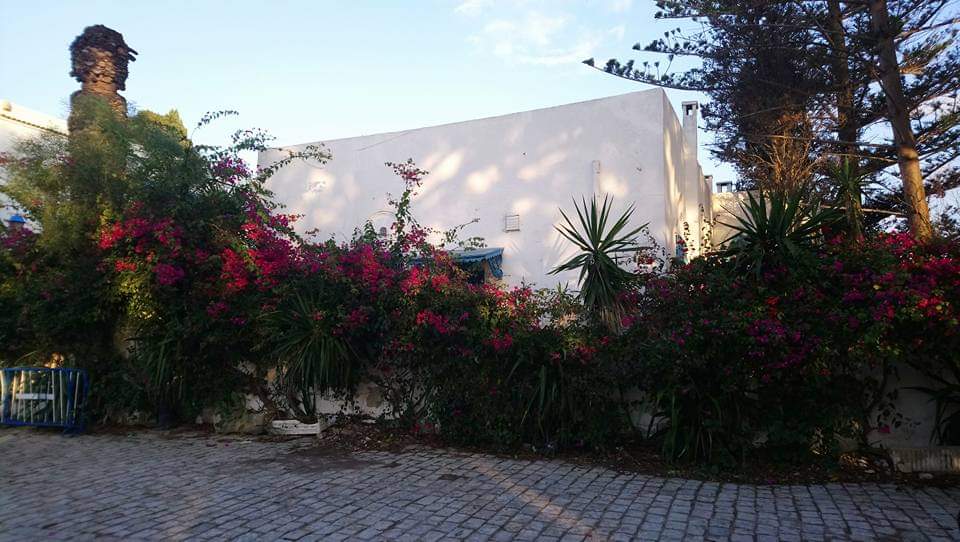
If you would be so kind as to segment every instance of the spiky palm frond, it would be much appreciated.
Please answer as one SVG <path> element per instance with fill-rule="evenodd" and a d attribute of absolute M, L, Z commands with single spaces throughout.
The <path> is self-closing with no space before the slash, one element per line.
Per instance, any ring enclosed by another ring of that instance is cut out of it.
<path fill-rule="evenodd" d="M 823 238 L 823 229 L 834 225 L 843 217 L 843 211 L 836 209 L 825 209 L 806 202 L 807 190 L 798 190 L 791 192 L 774 192 L 768 196 L 762 192 L 757 195 L 749 191 L 747 202 L 741 202 L 741 216 L 735 216 L 736 223 L 721 223 L 737 232 L 729 241 L 729 247 L 721 254 L 734 260 L 738 268 L 759 273 L 773 265 L 797 262 L 804 256 Z"/>
<path fill-rule="evenodd" d="M 356 354 L 347 342 L 333 333 L 321 310 L 321 304 L 306 296 L 298 293 L 287 310 L 277 311 L 268 315 L 272 322 L 274 331 L 273 348 L 272 352 L 281 367 L 285 392 L 290 402 L 289 406 L 308 418 L 314 418 L 316 414 L 314 407 L 315 395 L 329 391 L 343 391 L 351 389 L 359 378 L 359 368 Z"/>
<path fill-rule="evenodd" d="M 605 196 L 601 204 L 595 198 L 588 204 L 583 197 L 580 206 L 573 200 L 578 219 L 576 223 L 561 209 L 561 215 L 566 223 L 554 227 L 558 232 L 577 247 L 579 253 L 549 272 L 555 274 L 566 271 L 578 271 L 578 281 L 580 285 L 580 297 L 588 309 L 604 312 L 617 311 L 618 297 L 634 275 L 621 267 L 616 260 L 617 254 L 635 252 L 640 248 L 636 241 L 637 235 L 645 228 L 646 224 L 633 229 L 627 229 L 634 210 L 633 204 L 611 224 L 611 218 L 613 199 Z"/>
<path fill-rule="evenodd" d="M 845 159 L 837 163 L 828 164 L 827 174 L 837 187 L 837 202 L 845 208 L 845 224 L 849 240 L 853 242 L 859 242 L 863 240 L 863 214 L 861 200 L 862 188 L 866 177 L 858 170 L 856 162 L 849 159 Z"/>

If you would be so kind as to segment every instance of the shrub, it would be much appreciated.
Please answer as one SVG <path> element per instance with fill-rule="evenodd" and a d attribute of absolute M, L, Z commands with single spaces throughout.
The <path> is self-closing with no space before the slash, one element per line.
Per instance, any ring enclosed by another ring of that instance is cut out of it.
<path fill-rule="evenodd" d="M 612 200 L 605 196 L 599 207 L 596 199 L 591 200 L 589 208 L 584 198 L 582 207 L 574 202 L 578 220 L 576 224 L 561 210 L 565 224 L 556 227 L 557 231 L 577 248 L 579 253 L 552 270 L 551 274 L 569 271 L 579 271 L 580 297 L 588 310 L 593 311 L 614 329 L 622 313 L 618 298 L 633 278 L 633 274 L 622 268 L 618 260 L 625 254 L 636 254 L 639 249 L 636 238 L 646 228 L 646 224 L 629 231 L 628 226 L 634 210 L 633 205 L 625 210 L 617 220 L 611 223 Z"/>
<path fill-rule="evenodd" d="M 898 364 L 908 364 L 936 378 L 955 378 L 957 327 L 955 304 L 959 293 L 955 267 L 960 261 L 935 247 L 918 247 L 904 235 L 882 235 L 853 250 L 834 242 L 806 254 L 806 265 L 770 268 L 759 276 L 739 273 L 735 263 L 718 258 L 701 258 L 667 276 L 648 276 L 633 295 L 635 312 L 622 340 L 627 342 L 626 352 L 642 352 L 635 376 L 664 425 L 664 453 L 672 458 L 714 462 L 738 462 L 757 449 L 826 453 L 835 448 L 837 436 L 854 436 L 866 447 L 869 432 L 899 422 L 889 404 L 888 385 Z"/>
<path fill-rule="evenodd" d="M 188 421 L 204 408 L 238 402 L 246 394 L 257 394 L 271 409 L 314 420 L 318 393 L 351 398 L 359 382 L 370 381 L 382 388 L 391 422 L 410 431 L 438 431 L 447 441 L 508 449 L 527 444 L 546 452 L 565 447 L 612 445 L 631 426 L 623 392 L 635 386 L 645 393 L 665 455 L 675 460 L 738 463 L 757 451 L 830 453 L 845 434 L 869 446 L 868 432 L 898 421 L 886 393 L 899 365 L 907 363 L 937 383 L 925 389 L 938 404 L 940 440 L 951 441 L 958 433 L 960 258 L 956 242 L 918 246 L 904 235 L 880 235 L 855 248 L 824 240 L 822 232 L 836 217 L 807 208 L 799 199 L 752 200 L 734 251 L 694 260 L 667 273 L 637 275 L 618 268 L 616 255 L 637 250 L 627 212 L 608 227 L 610 202 L 579 210 L 580 228 L 569 221 L 563 232 L 584 252 L 562 267 L 584 269 L 584 294 L 471 284 L 444 247 L 482 244 L 482 240 L 456 241 L 463 225 L 446 232 L 428 231 L 411 214 L 411 201 L 427 175 L 410 161 L 390 165 L 403 183 L 403 193 L 390 200 L 397 220 L 385 237 L 365 224 L 349 243 L 319 242 L 294 233 L 296 217 L 281 213 L 263 186 L 268 177 L 290 160 L 328 158 L 321 148 L 308 148 L 262 170 L 250 171 L 236 153 L 265 146 L 266 135 L 240 131 L 228 149 L 193 146 L 176 116 L 145 113 L 123 121 L 92 101 L 87 112 L 95 122 L 66 140 L 48 139 L 24 143 L 18 156 L 3 158 L 11 179 L 3 189 L 29 216 L 36 230 L 0 230 L 0 353 L 8 361 L 59 362 L 91 370 L 97 416 L 113 420 L 140 409 Z"/>
<path fill-rule="evenodd" d="M 296 241 L 286 217 L 276 214 L 262 183 L 273 169 L 254 174 L 235 156 L 240 150 L 262 148 L 267 137 L 257 132 L 238 132 L 230 149 L 193 146 L 175 112 L 164 116 L 143 112 L 132 118 L 118 118 L 106 103 L 93 99 L 75 105 L 91 121 L 67 138 L 53 137 L 22 143 L 16 156 L 4 160 L 10 179 L 2 188 L 37 226 L 32 250 L 6 252 L 16 263 L 2 279 L 16 299 L 15 340 L 4 344 L 8 356 L 16 358 L 31 353 L 40 362 L 56 356 L 68 364 L 90 369 L 95 386 L 111 381 L 117 388 L 97 390 L 93 398 L 100 416 L 147 407 L 190 420 L 202 407 L 220 403 L 251 386 L 244 365 L 257 363 L 255 335 L 241 332 L 249 309 L 234 303 L 241 300 L 252 305 L 261 301 L 232 295 L 250 266 L 256 266 L 265 290 L 282 273 Z M 121 396 L 130 402 L 118 405 Z"/>
<path fill-rule="evenodd" d="M 725 225 L 736 231 L 723 254 L 742 270 L 752 272 L 758 275 L 773 267 L 802 265 L 803 261 L 822 240 L 824 230 L 836 226 L 844 215 L 838 209 L 822 209 L 810 202 L 808 190 L 802 188 L 791 192 L 747 193 L 748 200 L 741 204 L 741 214 L 735 217 L 737 223 Z"/>
<path fill-rule="evenodd" d="M 499 448 L 510 448 L 526 442 L 546 451 L 576 445 L 603 446 L 625 428 L 618 404 L 611 392 L 612 382 L 600 367 L 596 347 L 600 332 L 588 326 L 580 314 L 581 309 L 566 292 L 532 292 L 525 287 L 505 292 L 494 288 L 460 287 L 457 293 L 447 291 L 439 304 L 432 293 L 418 299 L 409 359 L 426 364 L 423 371 L 429 390 L 426 412 L 441 428 L 445 437 L 455 442 L 492 445 Z"/>

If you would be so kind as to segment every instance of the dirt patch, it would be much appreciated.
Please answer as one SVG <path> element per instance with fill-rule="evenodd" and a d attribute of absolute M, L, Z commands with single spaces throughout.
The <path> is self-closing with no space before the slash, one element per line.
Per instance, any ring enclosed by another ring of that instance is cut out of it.
<path fill-rule="evenodd" d="M 587 467 L 601 466 L 618 472 L 722 482 L 763 485 L 802 485 L 836 483 L 890 483 L 920 487 L 955 487 L 960 485 L 960 474 L 935 474 L 932 479 L 921 479 L 918 473 L 890 473 L 880 459 L 854 453 L 842 455 L 838 461 L 785 461 L 773 458 L 759 458 L 743 466 L 725 469 L 670 463 L 663 459 L 656 446 L 648 441 L 634 441 L 606 450 L 571 450 L 551 455 L 545 455 L 530 449 L 507 452 L 499 452 L 473 447 L 448 447 L 435 435 L 417 435 L 383 425 L 350 421 L 332 427 L 320 435 L 320 443 L 351 451 L 378 451 L 401 452 L 419 449 L 441 449 L 446 453 L 464 454 L 481 453 L 514 459 L 531 460 L 556 459 Z"/>
<path fill-rule="evenodd" d="M 287 442 L 296 441 L 302 443 L 289 451 L 266 457 L 244 460 L 240 463 L 246 467 L 279 467 L 286 471 L 300 473 L 314 473 L 347 470 L 354 470 L 387 466 L 377 461 L 359 458 L 353 450 L 336 444 L 319 441 L 309 437 L 283 437 L 282 440 L 272 437 L 263 437 L 256 440 L 263 442 Z"/>
<path fill-rule="evenodd" d="M 158 433 L 162 439 L 183 439 L 206 438 L 208 446 L 229 446 L 239 440 L 296 445 L 292 451 L 267 458 L 247 459 L 244 464 L 268 465 L 275 464 L 296 472 L 315 472 L 369 468 L 389 468 L 399 466 L 397 462 L 387 463 L 357 458 L 355 452 L 380 451 L 399 453 L 428 449 L 440 450 L 449 454 L 464 454 L 479 453 L 520 460 L 556 459 L 586 467 L 601 466 L 618 472 L 677 478 L 759 485 L 802 485 L 836 483 L 889 483 L 917 487 L 960 487 L 960 474 L 936 474 L 930 479 L 921 478 L 919 473 L 891 473 L 879 458 L 847 453 L 837 461 L 787 461 L 771 458 L 759 458 L 737 468 L 720 469 L 694 465 L 672 464 L 662 458 L 657 447 L 648 441 L 634 441 L 606 450 L 569 450 L 561 453 L 546 455 L 530 449 L 501 452 L 475 447 L 451 447 L 443 443 L 436 434 L 419 435 L 388 426 L 349 419 L 327 429 L 318 437 L 260 435 L 255 437 L 236 435 L 220 435 L 213 433 L 211 428 L 192 426 L 167 431 L 147 430 L 140 428 L 96 428 L 95 434 L 123 434 L 129 436 L 146 433 Z"/>
<path fill-rule="evenodd" d="M 343 470 L 354 470 L 380 466 L 379 462 L 357 458 L 351 451 L 338 447 L 320 444 L 312 446 L 307 446 L 276 457 L 273 462 L 280 465 L 293 472 L 319 472 Z"/>
<path fill-rule="evenodd" d="M 403 452 L 418 448 L 437 448 L 442 447 L 442 443 L 436 435 L 418 435 L 381 424 L 362 420 L 346 419 L 331 426 L 320 434 L 317 440 L 321 443 L 353 451 L 376 451 Z"/>

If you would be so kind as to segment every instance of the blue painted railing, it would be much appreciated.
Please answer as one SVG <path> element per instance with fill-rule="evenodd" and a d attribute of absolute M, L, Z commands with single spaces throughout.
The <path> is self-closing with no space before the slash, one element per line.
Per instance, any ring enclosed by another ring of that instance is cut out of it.
<path fill-rule="evenodd" d="M 88 377 L 85 370 L 68 368 L 13 367 L 0 369 L 0 424 L 20 426 L 59 427 L 72 431 L 83 431 L 85 419 L 83 415 L 88 389 Z"/>

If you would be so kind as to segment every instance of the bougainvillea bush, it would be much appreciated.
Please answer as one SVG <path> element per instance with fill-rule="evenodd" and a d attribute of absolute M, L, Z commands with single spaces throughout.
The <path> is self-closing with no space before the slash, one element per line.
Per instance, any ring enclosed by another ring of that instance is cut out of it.
<path fill-rule="evenodd" d="M 457 280 L 437 280 L 437 275 L 418 273 L 408 286 L 409 302 L 400 318 L 398 353 L 387 358 L 399 361 L 399 370 L 410 370 L 424 386 L 424 411 L 427 420 L 440 426 L 445 437 L 460 443 L 486 444 L 505 449 L 529 442 L 545 450 L 563 446 L 603 445 L 625 427 L 620 408 L 611 392 L 616 384 L 599 365 L 598 348 L 608 339 L 601 338 L 601 331 L 584 320 L 581 307 L 567 292 L 518 288 L 507 291 L 492 286 L 473 286 Z"/>
<path fill-rule="evenodd" d="M 31 220 L 27 229 L 0 229 L 0 355 L 5 363 L 57 363 L 90 369 L 93 384 L 91 410 L 95 420 L 126 420 L 134 411 L 161 422 L 190 421 L 206 407 L 240 407 L 250 395 L 258 397 L 269 415 L 316 420 L 318 394 L 350 400 L 361 383 L 375 383 L 383 396 L 386 421 L 405 431 L 438 434 L 447 441 L 506 449 L 529 444 L 540 450 L 617 445 L 643 407 L 653 415 L 648 429 L 670 459 L 736 463 L 758 451 L 831 453 L 844 435 L 869 446 L 871 434 L 902 422 L 890 406 L 899 368 L 908 364 L 937 383 L 926 390 L 941 407 L 940 437 L 947 441 L 960 426 L 954 414 L 959 380 L 957 305 L 960 294 L 960 254 L 955 243 L 916 244 L 903 235 L 877 235 L 856 246 L 832 242 L 817 233 L 788 259 L 750 257 L 747 272 L 735 252 L 697 259 L 664 273 L 625 274 L 613 325 L 571 292 L 473 283 L 445 249 L 481 244 L 477 238 L 458 243 L 459 227 L 443 233 L 421 227 L 411 205 L 427 174 L 409 161 L 387 165 L 397 174 L 399 195 L 389 198 L 396 221 L 386 235 L 363 224 L 347 244 L 295 233 L 296 216 L 282 213 L 263 186 L 271 174 L 291 160 L 329 160 L 322 147 L 312 147 L 259 170 L 250 170 L 237 153 L 264 148 L 268 138 L 260 132 L 239 131 L 228 148 L 194 146 L 175 113 L 117 118 L 109 107 L 94 101 L 82 106 L 87 127 L 66 138 L 51 137 L 22 144 L 16 154 L 2 157 L 7 183 L 1 188 Z"/>
<path fill-rule="evenodd" d="M 8 179 L 2 190 L 15 201 L 32 222 L 30 239 L 5 253 L 7 272 L 2 276 L 3 290 L 10 302 L 4 328 L 3 357 L 17 362 L 44 363 L 53 360 L 91 370 L 93 410 L 98 417 L 121 417 L 137 410 L 190 419 L 201 407 L 220 404 L 251 388 L 260 365 L 256 335 L 243 329 L 244 315 L 261 299 L 232 296 L 244 280 L 244 267 L 263 269 L 265 288 L 272 273 L 281 273 L 273 260 L 282 244 L 296 242 L 282 215 L 276 215 L 262 184 L 271 171 L 249 172 L 236 155 L 241 150 L 262 148 L 267 138 L 260 132 L 237 132 L 232 147 L 220 149 L 192 145 L 176 113 L 162 116 L 145 112 L 120 120 L 105 103 L 92 99 L 77 105 L 86 127 L 67 138 L 52 136 L 22 143 L 14 155 L 3 157 Z M 222 114 L 205 117 L 205 123 Z M 274 239 L 262 234 L 269 229 Z"/>
<path fill-rule="evenodd" d="M 318 393 L 350 398 L 359 382 L 371 381 L 381 386 L 392 421 L 411 431 L 434 432 L 439 426 L 450 440 L 508 446 L 532 442 L 545 446 L 600 443 L 621 428 L 613 421 L 619 411 L 599 376 L 595 332 L 568 294 L 472 285 L 444 250 L 458 232 L 430 232 L 420 226 L 409 209 L 426 173 L 410 162 L 388 164 L 398 176 L 399 195 L 390 199 L 396 220 L 386 237 L 366 225 L 346 244 L 301 238 L 292 230 L 297 217 L 280 213 L 262 185 L 279 164 L 253 172 L 237 157 L 238 151 L 261 149 L 267 139 L 259 132 L 239 132 L 228 149 L 193 146 L 175 114 L 165 116 L 143 113 L 128 119 L 118 119 L 100 103 L 89 103 L 88 127 L 65 138 L 28 142 L 4 161 L 11 178 L 4 189 L 30 217 L 33 231 L 3 232 L 1 296 L 11 301 L 3 318 L 4 357 L 42 363 L 51 360 L 91 369 L 97 417 L 117 418 L 137 408 L 165 422 L 191 419 L 205 407 L 241 402 L 246 395 L 257 395 L 273 414 L 315 419 Z M 319 147 L 284 160 L 328 158 Z"/>
<path fill-rule="evenodd" d="M 837 447 L 837 437 L 848 436 L 868 446 L 871 432 L 886 432 L 902 422 L 890 405 L 899 366 L 910 365 L 948 385 L 957 383 L 957 349 L 960 339 L 957 308 L 960 301 L 960 262 L 955 245 L 934 244 L 919 247 L 905 234 L 880 234 L 855 247 L 836 241 L 824 243 L 791 266 L 774 265 L 755 273 L 742 274 L 735 262 L 718 257 L 700 258 L 668 275 L 649 276 L 638 284 L 637 291 L 628 295 L 636 312 L 627 319 L 621 356 L 644 352 L 633 370 L 662 426 L 664 453 L 670 457 L 712 461 L 741 461 L 756 449 L 829 452 Z"/>

